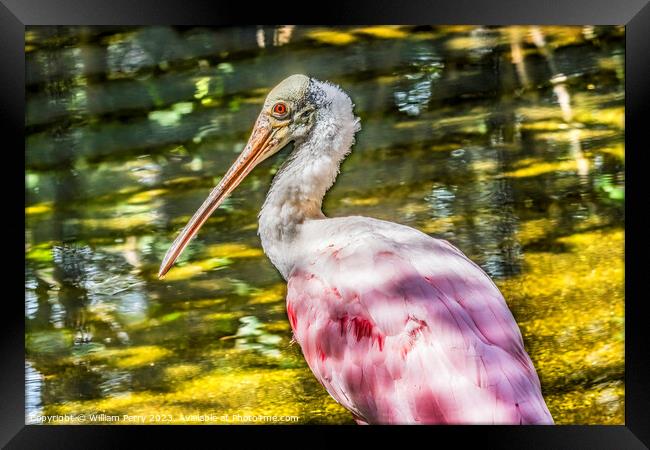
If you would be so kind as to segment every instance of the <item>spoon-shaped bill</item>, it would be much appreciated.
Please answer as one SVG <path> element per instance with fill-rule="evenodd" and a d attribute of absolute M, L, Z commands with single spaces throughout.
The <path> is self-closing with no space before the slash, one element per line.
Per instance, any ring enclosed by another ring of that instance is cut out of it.
<path fill-rule="evenodd" d="M 244 149 L 216 187 L 211 192 L 174 241 L 164 257 L 159 270 L 158 277 L 163 278 L 189 243 L 213 212 L 234 189 L 238 186 L 254 167 L 279 149 L 281 141 L 278 136 L 278 128 L 274 128 L 266 117 L 261 115 L 257 121 L 247 144 Z"/>

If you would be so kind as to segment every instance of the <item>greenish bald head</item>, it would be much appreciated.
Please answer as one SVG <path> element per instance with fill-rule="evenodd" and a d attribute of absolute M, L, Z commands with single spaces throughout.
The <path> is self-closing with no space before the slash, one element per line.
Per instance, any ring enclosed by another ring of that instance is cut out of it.
<path fill-rule="evenodd" d="M 271 90 L 266 99 L 258 120 L 266 120 L 276 132 L 276 135 L 282 143 L 292 139 L 299 140 L 306 136 L 313 124 L 316 107 L 311 100 L 310 90 L 312 86 L 312 79 L 299 73 L 288 77 L 282 81 Z"/>
<path fill-rule="evenodd" d="M 265 106 L 271 106 L 278 101 L 283 101 L 296 103 L 299 102 L 305 98 L 309 86 L 310 78 L 301 74 L 296 74 L 286 78 L 273 88 L 266 98 Z"/>

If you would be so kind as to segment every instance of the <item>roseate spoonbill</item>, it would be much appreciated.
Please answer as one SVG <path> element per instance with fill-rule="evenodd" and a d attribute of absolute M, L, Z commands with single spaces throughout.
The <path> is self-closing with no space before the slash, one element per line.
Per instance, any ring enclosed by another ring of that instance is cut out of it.
<path fill-rule="evenodd" d="M 289 76 L 268 94 L 245 149 L 169 248 L 158 274 L 162 278 L 208 217 L 256 165 L 293 141 L 296 147 L 274 179 L 259 215 L 259 233 L 264 251 L 288 283 L 287 312 L 294 335 L 312 372 L 333 398 L 349 410 L 359 424 L 550 424 L 554 423 L 543 398 L 537 373 L 525 350 L 520 331 L 498 288 L 483 270 L 447 241 L 436 239 L 407 226 L 366 217 L 327 218 L 321 211 L 322 199 L 335 180 L 342 160 L 350 151 L 360 125 L 349 96 L 337 86 L 302 75 Z"/>

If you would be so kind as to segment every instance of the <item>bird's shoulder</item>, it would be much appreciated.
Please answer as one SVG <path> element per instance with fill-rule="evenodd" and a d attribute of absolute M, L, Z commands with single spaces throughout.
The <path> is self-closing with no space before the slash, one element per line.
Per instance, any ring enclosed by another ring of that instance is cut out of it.
<path fill-rule="evenodd" d="M 332 282 L 340 283 L 350 279 L 350 274 L 356 273 L 355 281 L 359 289 L 364 283 L 374 287 L 382 280 L 377 280 L 377 276 L 382 276 L 384 280 L 395 277 L 398 269 L 409 272 L 409 276 L 419 275 L 423 278 L 431 279 L 435 276 L 444 275 L 453 276 L 456 280 L 465 282 L 470 279 L 475 282 L 488 283 L 486 289 L 494 293 L 499 291 L 481 268 L 473 262 L 460 250 L 448 241 L 430 236 L 412 227 L 383 220 L 360 216 L 352 216 L 314 221 L 305 226 L 301 238 L 302 257 L 298 259 L 293 273 L 308 270 Z"/>
<path fill-rule="evenodd" d="M 321 220 L 310 221 L 304 225 L 301 235 L 303 246 L 312 252 L 312 257 L 332 251 L 338 251 L 337 255 L 339 259 L 363 253 L 398 251 L 406 255 L 410 250 L 425 249 L 429 252 L 453 253 L 458 256 L 465 256 L 446 240 L 434 238 L 414 228 L 401 224 L 363 216 L 350 216 L 339 218 L 328 218 Z"/>

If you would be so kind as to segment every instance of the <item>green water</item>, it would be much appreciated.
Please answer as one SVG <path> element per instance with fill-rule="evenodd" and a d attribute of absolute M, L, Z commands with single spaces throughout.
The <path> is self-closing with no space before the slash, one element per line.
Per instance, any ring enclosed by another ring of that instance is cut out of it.
<path fill-rule="evenodd" d="M 406 224 L 449 240 L 482 266 L 500 287 L 521 328 L 527 348 L 540 374 L 544 394 L 556 423 L 624 423 L 624 265 L 624 29 L 620 27 L 374 27 L 320 28 L 301 27 L 227 28 L 27 27 L 26 256 L 26 420 L 31 424 L 41 415 L 74 415 L 74 423 L 126 423 L 125 414 L 160 423 L 256 423 L 254 416 L 290 416 L 292 423 L 353 423 L 349 414 L 328 395 L 312 375 L 291 335 L 285 310 L 283 280 L 260 250 L 256 217 L 272 177 L 290 150 L 262 163 L 210 219 L 163 282 L 156 278 L 157 268 L 174 237 L 241 150 L 268 90 L 291 73 L 304 73 L 340 84 L 352 97 L 363 124 L 353 151 L 323 206 L 329 216 L 366 215 Z"/>

